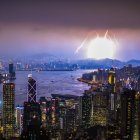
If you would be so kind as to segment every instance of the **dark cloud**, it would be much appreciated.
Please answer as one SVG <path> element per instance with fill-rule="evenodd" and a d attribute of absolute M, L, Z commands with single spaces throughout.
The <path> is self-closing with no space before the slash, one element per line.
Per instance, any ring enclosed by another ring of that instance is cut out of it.
<path fill-rule="evenodd" d="M 100 0 L 84 1 L 80 0 L 80 1 L 76 0 L 66 1 L 41 1 L 17 1 L 11 0 L 13 1 L 0 1 L 0 22 L 6 24 L 21 24 L 28 23 L 40 25 L 44 25 L 65 26 L 67 27 L 72 26 L 76 27 L 97 28 L 140 28 L 140 2 L 135 0 Z"/>
<path fill-rule="evenodd" d="M 74 52 L 84 39 L 87 35 L 91 35 L 91 38 L 94 38 L 97 34 L 97 33 L 101 36 L 105 34 L 106 30 L 109 30 L 109 34 L 112 37 L 116 36 L 120 44 L 117 50 L 116 58 L 124 60 L 134 58 L 140 58 L 139 55 L 140 50 L 139 46 L 140 42 L 140 1 L 138 0 L 64 0 L 66 1 L 58 0 L 52 0 L 48 1 L 38 0 L 25 0 L 21 1 L 9 0 L 4 1 L 0 0 L 0 54 L 6 54 L 10 55 L 12 53 L 22 55 L 20 54 L 43 52 L 49 52 L 55 54 L 62 54 L 66 56 L 70 56 L 75 57 Z M 85 55 L 79 54 L 81 57 Z"/>

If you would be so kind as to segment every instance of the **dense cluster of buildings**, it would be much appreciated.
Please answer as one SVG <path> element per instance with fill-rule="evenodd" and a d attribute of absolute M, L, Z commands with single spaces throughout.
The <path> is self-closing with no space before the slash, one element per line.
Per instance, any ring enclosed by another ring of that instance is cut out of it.
<path fill-rule="evenodd" d="M 54 140 L 77 140 L 81 139 L 86 140 L 121 140 L 125 139 L 130 140 L 140 140 L 140 93 L 140 68 L 130 66 L 119 69 L 112 68 L 108 70 L 102 70 L 100 69 L 91 73 L 83 75 L 82 79 L 87 80 L 90 86 L 90 89 L 85 91 L 82 96 L 60 95 L 52 94 L 51 98 L 40 97 L 40 98 L 37 102 L 37 85 L 36 81 L 30 73 L 28 76 L 28 83 L 27 100 L 23 104 L 23 106 L 19 106 L 15 107 L 15 87 L 16 85 L 12 82 L 3 82 L 3 95 L 2 110 L 2 114 L 0 114 L 0 139 L 4 139 L 8 140 L 12 139 L 31 140 L 43 140 L 47 139 Z M 12 66 L 8 68 L 11 69 Z"/>
<path fill-rule="evenodd" d="M 6 71 L 11 70 L 9 69 L 11 66 L 11 69 L 13 64 L 14 62 L 15 68 L 13 68 L 17 71 L 61 71 L 59 70 L 68 71 L 72 71 L 77 69 L 78 68 L 78 64 L 74 63 L 71 63 L 67 61 L 62 61 L 58 60 L 52 61 L 51 60 L 47 61 L 48 62 L 41 60 L 43 61 L 38 61 L 36 62 L 33 58 L 32 60 L 24 61 L 24 59 L 19 60 L 15 59 L 15 61 L 14 59 L 12 63 L 12 60 L 9 65 L 9 60 L 1 61 L 0 59 L 0 69 L 1 71 L 5 71 L 6 69 Z M 12 73 L 14 74 L 13 71 Z"/>

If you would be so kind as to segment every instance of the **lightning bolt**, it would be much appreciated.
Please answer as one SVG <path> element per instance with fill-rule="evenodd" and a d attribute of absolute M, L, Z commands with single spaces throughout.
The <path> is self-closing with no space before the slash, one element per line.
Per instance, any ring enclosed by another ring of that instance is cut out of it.
<path fill-rule="evenodd" d="M 104 37 L 105 39 L 108 35 L 108 29 L 105 33 Z"/>
<path fill-rule="evenodd" d="M 81 48 L 83 48 L 84 45 L 88 38 L 89 37 L 86 37 L 78 48 L 76 49 L 75 54 L 77 54 Z"/>

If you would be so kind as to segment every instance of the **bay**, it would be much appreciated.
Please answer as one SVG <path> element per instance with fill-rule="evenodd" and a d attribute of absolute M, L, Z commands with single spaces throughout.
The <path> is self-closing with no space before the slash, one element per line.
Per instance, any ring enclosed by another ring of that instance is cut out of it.
<path fill-rule="evenodd" d="M 51 97 L 51 94 L 68 94 L 80 96 L 85 92 L 83 91 L 89 89 L 89 87 L 87 84 L 77 81 L 77 78 L 81 77 L 83 73 L 89 72 L 89 70 L 77 70 L 75 71 L 42 71 L 38 72 L 34 71 L 33 72 L 25 71 L 17 71 L 16 74 L 16 80 L 12 82 L 14 82 L 16 87 L 15 92 L 15 101 L 16 105 L 23 105 L 24 101 L 27 101 L 27 90 L 28 78 L 28 74 L 32 73 L 33 78 L 37 81 L 37 100 L 42 96 L 46 97 Z M 0 86 L 1 98 L 2 101 L 2 83 Z"/>

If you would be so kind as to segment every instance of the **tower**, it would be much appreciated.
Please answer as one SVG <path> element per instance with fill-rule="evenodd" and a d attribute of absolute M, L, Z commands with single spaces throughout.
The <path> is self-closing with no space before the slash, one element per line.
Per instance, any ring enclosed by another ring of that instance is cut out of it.
<path fill-rule="evenodd" d="M 92 97 L 86 94 L 84 94 L 84 95 L 80 97 L 80 108 L 79 113 L 80 117 L 79 115 L 80 119 L 80 123 L 81 123 L 83 127 L 88 128 L 90 126 L 91 120 L 91 116 L 92 102 Z"/>
<path fill-rule="evenodd" d="M 42 127 L 46 128 L 46 127 L 47 123 L 46 125 L 47 119 L 47 115 L 46 117 L 47 113 L 47 101 L 45 97 L 40 97 L 39 104 L 40 102 L 41 114 Z"/>
<path fill-rule="evenodd" d="M 36 88 L 36 81 L 32 78 L 32 74 L 29 74 L 28 77 L 28 93 L 27 94 L 28 102 L 36 102 L 36 93 L 37 95 Z"/>
<path fill-rule="evenodd" d="M 28 88 L 27 97 L 28 101 L 26 102 L 24 102 L 23 120 L 23 131 L 21 137 L 22 139 L 26 138 L 24 139 L 33 139 L 37 140 L 40 139 L 40 135 L 41 119 L 41 112 L 40 105 L 37 101 L 36 103 L 36 81 L 33 79 L 31 74 L 29 74 L 28 77 Z"/>
<path fill-rule="evenodd" d="M 133 138 L 133 136 L 135 128 L 135 116 L 136 118 L 135 113 L 137 116 L 136 112 L 137 114 L 136 109 L 136 102 L 135 98 L 136 94 L 136 91 L 127 89 L 126 88 L 124 92 L 121 96 L 121 134 L 123 138 L 129 138 L 127 139 L 132 140 Z M 136 121 L 138 121 L 137 119 Z"/>
<path fill-rule="evenodd" d="M 10 62 L 9 65 L 9 78 L 12 80 L 16 78 L 15 75 L 14 66 L 12 62 Z"/>
<path fill-rule="evenodd" d="M 110 137 L 116 139 L 118 138 L 118 128 L 120 127 L 117 127 L 118 125 L 117 117 L 118 101 L 119 94 L 116 94 L 116 74 L 114 68 L 112 68 L 109 70 L 108 77 L 108 82 L 109 98 L 109 110 L 108 114 L 109 112 L 108 123 L 108 137 Z"/>
<path fill-rule="evenodd" d="M 108 77 L 108 84 L 109 84 L 111 88 L 111 92 L 114 93 L 116 92 L 116 74 L 114 68 L 112 68 L 109 70 Z"/>
<path fill-rule="evenodd" d="M 10 62 L 9 65 L 9 74 L 12 74 L 14 72 L 14 68 L 13 63 Z"/>
<path fill-rule="evenodd" d="M 116 74 L 114 68 L 112 68 L 109 70 L 108 77 L 108 84 L 110 96 L 110 101 L 111 105 L 110 103 L 110 108 L 112 111 L 116 109 L 117 94 L 113 94 L 116 93 Z"/>
<path fill-rule="evenodd" d="M 13 137 L 14 137 L 15 123 L 15 84 L 13 83 L 4 83 L 3 86 L 3 131 L 4 129 L 3 134 L 5 139 L 9 139 Z"/>
<path fill-rule="evenodd" d="M 27 139 L 33 139 L 38 140 L 40 136 L 40 132 L 41 120 L 41 113 L 40 104 L 36 102 L 24 102 L 24 106 L 23 121 L 23 130 L 22 137 L 25 137 Z"/>
<path fill-rule="evenodd" d="M 24 108 L 19 106 L 17 107 L 16 108 L 16 112 L 15 113 L 16 119 L 16 123 L 17 133 L 16 131 L 17 136 L 20 136 L 23 129 L 23 110 Z"/>

